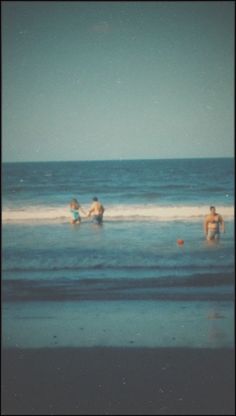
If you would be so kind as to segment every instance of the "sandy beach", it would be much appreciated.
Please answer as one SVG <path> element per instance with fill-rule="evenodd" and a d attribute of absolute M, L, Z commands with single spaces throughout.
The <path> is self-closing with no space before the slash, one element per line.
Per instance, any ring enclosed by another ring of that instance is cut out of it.
<path fill-rule="evenodd" d="M 213 349 L 159 348 L 44 348 L 40 349 L 2 349 L 2 361 L 3 365 L 2 374 L 3 379 L 2 410 L 2 415 L 21 415 L 25 414 L 44 415 L 83 415 L 97 415 L 130 414 L 180 415 L 187 414 L 230 415 L 234 414 L 234 351 L 230 349 Z"/>

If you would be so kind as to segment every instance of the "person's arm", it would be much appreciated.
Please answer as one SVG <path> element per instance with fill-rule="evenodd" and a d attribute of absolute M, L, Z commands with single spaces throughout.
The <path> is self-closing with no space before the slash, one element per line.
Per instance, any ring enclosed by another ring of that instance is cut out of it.
<path fill-rule="evenodd" d="M 79 208 L 83 213 L 84 215 L 88 215 L 87 214 L 85 211 L 82 207 L 81 205 Z"/>
<path fill-rule="evenodd" d="M 224 234 L 225 230 L 225 224 L 223 219 L 222 216 L 219 216 L 219 220 L 221 225 L 221 230 Z"/>
<path fill-rule="evenodd" d="M 93 203 L 89 211 L 88 212 L 87 217 L 90 217 L 92 213 L 94 210 L 94 206 Z"/>
<path fill-rule="evenodd" d="M 204 221 L 204 234 L 207 235 L 208 229 L 208 218 L 206 217 Z"/>

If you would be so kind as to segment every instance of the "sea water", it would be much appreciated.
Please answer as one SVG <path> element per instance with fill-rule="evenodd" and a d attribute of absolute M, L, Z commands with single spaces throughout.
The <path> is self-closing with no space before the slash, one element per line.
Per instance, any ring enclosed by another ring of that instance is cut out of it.
<path fill-rule="evenodd" d="M 4 163 L 2 169 L 2 253 L 3 345 L 8 346 L 29 347 L 54 346 L 154 346 L 224 347 L 233 346 L 234 242 L 234 168 L 233 159 L 216 159 L 154 160 L 135 160 L 72 162 Z M 98 196 L 105 208 L 103 226 L 96 225 L 82 214 L 81 225 L 70 225 L 69 201 L 76 197 L 84 209 L 88 210 L 94 196 Z M 225 221 L 225 232 L 218 243 L 212 244 L 206 242 L 203 230 L 203 222 L 210 205 L 214 205 Z M 183 239 L 185 243 L 181 247 L 176 243 L 177 239 Z"/>

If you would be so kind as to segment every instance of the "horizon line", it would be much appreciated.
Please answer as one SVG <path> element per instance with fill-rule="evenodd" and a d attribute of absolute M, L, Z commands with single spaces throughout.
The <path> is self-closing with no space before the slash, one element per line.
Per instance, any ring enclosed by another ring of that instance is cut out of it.
<path fill-rule="evenodd" d="M 178 158 L 174 157 L 158 158 L 128 158 L 106 159 L 79 159 L 57 160 L 41 160 L 9 161 L 3 161 L 2 159 L 2 164 L 7 163 L 45 163 L 72 162 L 106 162 L 127 161 L 144 161 L 163 160 L 182 160 L 203 159 L 234 159 L 234 155 L 232 156 L 219 156 L 209 157 L 205 156 L 201 157 L 186 157 Z"/>

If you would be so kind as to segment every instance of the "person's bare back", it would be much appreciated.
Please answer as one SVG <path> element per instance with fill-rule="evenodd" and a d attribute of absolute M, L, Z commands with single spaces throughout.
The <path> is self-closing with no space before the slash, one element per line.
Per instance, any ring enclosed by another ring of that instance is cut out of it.
<path fill-rule="evenodd" d="M 89 211 L 90 214 L 98 215 L 102 215 L 104 212 L 104 208 L 100 202 L 96 201 L 94 202 L 93 202 Z"/>
<path fill-rule="evenodd" d="M 98 201 L 97 197 L 94 197 L 93 200 L 93 202 L 88 213 L 88 217 L 91 217 L 89 216 L 93 215 L 93 219 L 98 223 L 100 224 L 102 222 L 103 218 L 103 214 L 105 210 L 102 204 Z"/>

